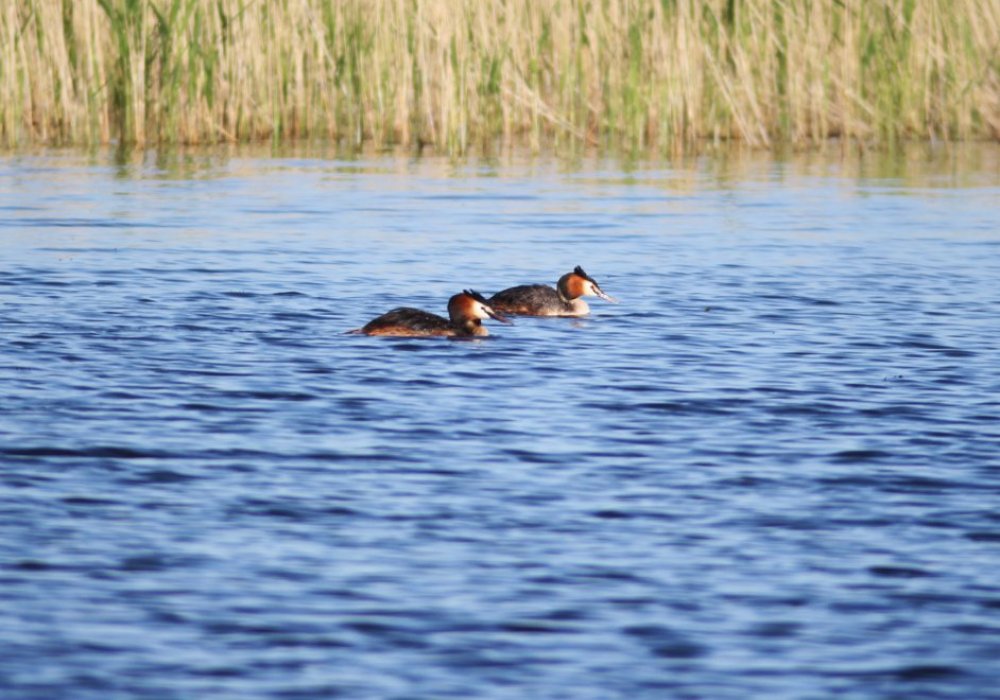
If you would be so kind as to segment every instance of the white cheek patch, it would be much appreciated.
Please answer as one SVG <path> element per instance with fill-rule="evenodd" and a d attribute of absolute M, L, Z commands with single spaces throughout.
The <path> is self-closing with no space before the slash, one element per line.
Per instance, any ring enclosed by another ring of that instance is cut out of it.
<path fill-rule="evenodd" d="M 480 319 L 486 319 L 490 317 L 490 315 L 487 310 L 487 307 L 481 303 L 477 303 L 475 309 L 476 313 L 476 317 Z"/>

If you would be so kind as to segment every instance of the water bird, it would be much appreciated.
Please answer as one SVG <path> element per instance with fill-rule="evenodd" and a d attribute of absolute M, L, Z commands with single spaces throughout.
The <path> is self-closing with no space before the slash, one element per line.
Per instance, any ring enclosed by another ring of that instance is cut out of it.
<path fill-rule="evenodd" d="M 497 293 L 490 298 L 489 303 L 497 312 L 516 315 L 547 316 L 582 316 L 588 314 L 591 309 L 582 296 L 595 296 L 615 304 L 617 300 L 605 293 L 596 281 L 585 272 L 579 265 L 572 271 L 560 277 L 555 288 L 542 284 L 521 285 L 509 288 Z"/>
<path fill-rule="evenodd" d="M 348 332 L 354 334 L 389 336 L 436 336 L 459 337 L 486 336 L 490 333 L 482 324 L 482 319 L 491 318 L 502 323 L 511 324 L 510 320 L 493 308 L 481 294 L 473 290 L 465 290 L 449 298 L 448 307 L 449 319 L 419 309 L 404 307 L 394 309 L 374 319 L 362 327 Z"/>

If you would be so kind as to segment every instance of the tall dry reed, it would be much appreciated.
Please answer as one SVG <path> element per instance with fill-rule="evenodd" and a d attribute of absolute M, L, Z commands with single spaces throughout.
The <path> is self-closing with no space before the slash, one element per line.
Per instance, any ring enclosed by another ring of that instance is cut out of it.
<path fill-rule="evenodd" d="M 835 136 L 882 144 L 905 138 L 957 139 L 1000 138 L 1000 0 L 280 0 L 0 0 L 0 142 L 181 143 L 329 137 L 350 143 L 431 144 L 453 153 L 496 139 L 615 145 L 638 149 L 676 149 L 709 140 L 738 140 L 754 146 L 816 143 Z"/>

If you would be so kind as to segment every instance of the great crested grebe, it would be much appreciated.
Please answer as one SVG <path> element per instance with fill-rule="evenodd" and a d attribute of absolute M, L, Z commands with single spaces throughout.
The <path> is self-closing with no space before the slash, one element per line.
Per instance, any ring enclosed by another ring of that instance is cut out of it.
<path fill-rule="evenodd" d="M 539 284 L 515 286 L 497 293 L 487 302 L 498 312 L 519 315 L 546 316 L 581 316 L 589 313 L 589 306 L 581 297 L 589 295 L 596 296 L 613 303 L 618 303 L 615 299 L 603 292 L 597 282 L 584 271 L 581 266 L 576 266 L 573 271 L 562 276 L 558 281 L 555 289 L 547 285 Z"/>
<path fill-rule="evenodd" d="M 495 311 L 480 293 L 470 290 L 464 291 L 451 297 L 448 303 L 449 319 L 419 309 L 404 307 L 394 309 L 374 319 L 361 328 L 348 332 L 352 334 L 391 336 L 446 336 L 455 337 L 486 336 L 490 334 L 482 324 L 482 319 L 491 318 L 506 324 L 513 323 L 501 314 Z"/>

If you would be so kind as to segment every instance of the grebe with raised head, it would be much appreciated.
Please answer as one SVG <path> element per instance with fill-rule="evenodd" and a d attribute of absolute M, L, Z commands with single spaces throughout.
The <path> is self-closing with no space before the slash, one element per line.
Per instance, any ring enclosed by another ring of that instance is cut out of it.
<path fill-rule="evenodd" d="M 482 324 L 482 319 L 491 318 L 506 324 L 513 323 L 501 314 L 494 310 L 482 295 L 472 290 L 464 291 L 451 297 L 448 303 L 449 319 L 419 309 L 404 307 L 394 309 L 374 319 L 361 328 L 347 332 L 353 334 L 412 337 L 417 336 L 435 336 L 458 337 L 485 336 L 490 334 Z"/>
<path fill-rule="evenodd" d="M 583 270 L 581 266 L 576 266 L 573 271 L 564 275 L 558 280 L 556 288 L 541 284 L 515 286 L 497 293 L 487 302 L 498 312 L 516 315 L 549 316 L 581 316 L 589 313 L 589 305 L 580 297 L 587 296 L 595 296 L 616 304 L 617 300 L 603 292 L 598 283 Z"/>

